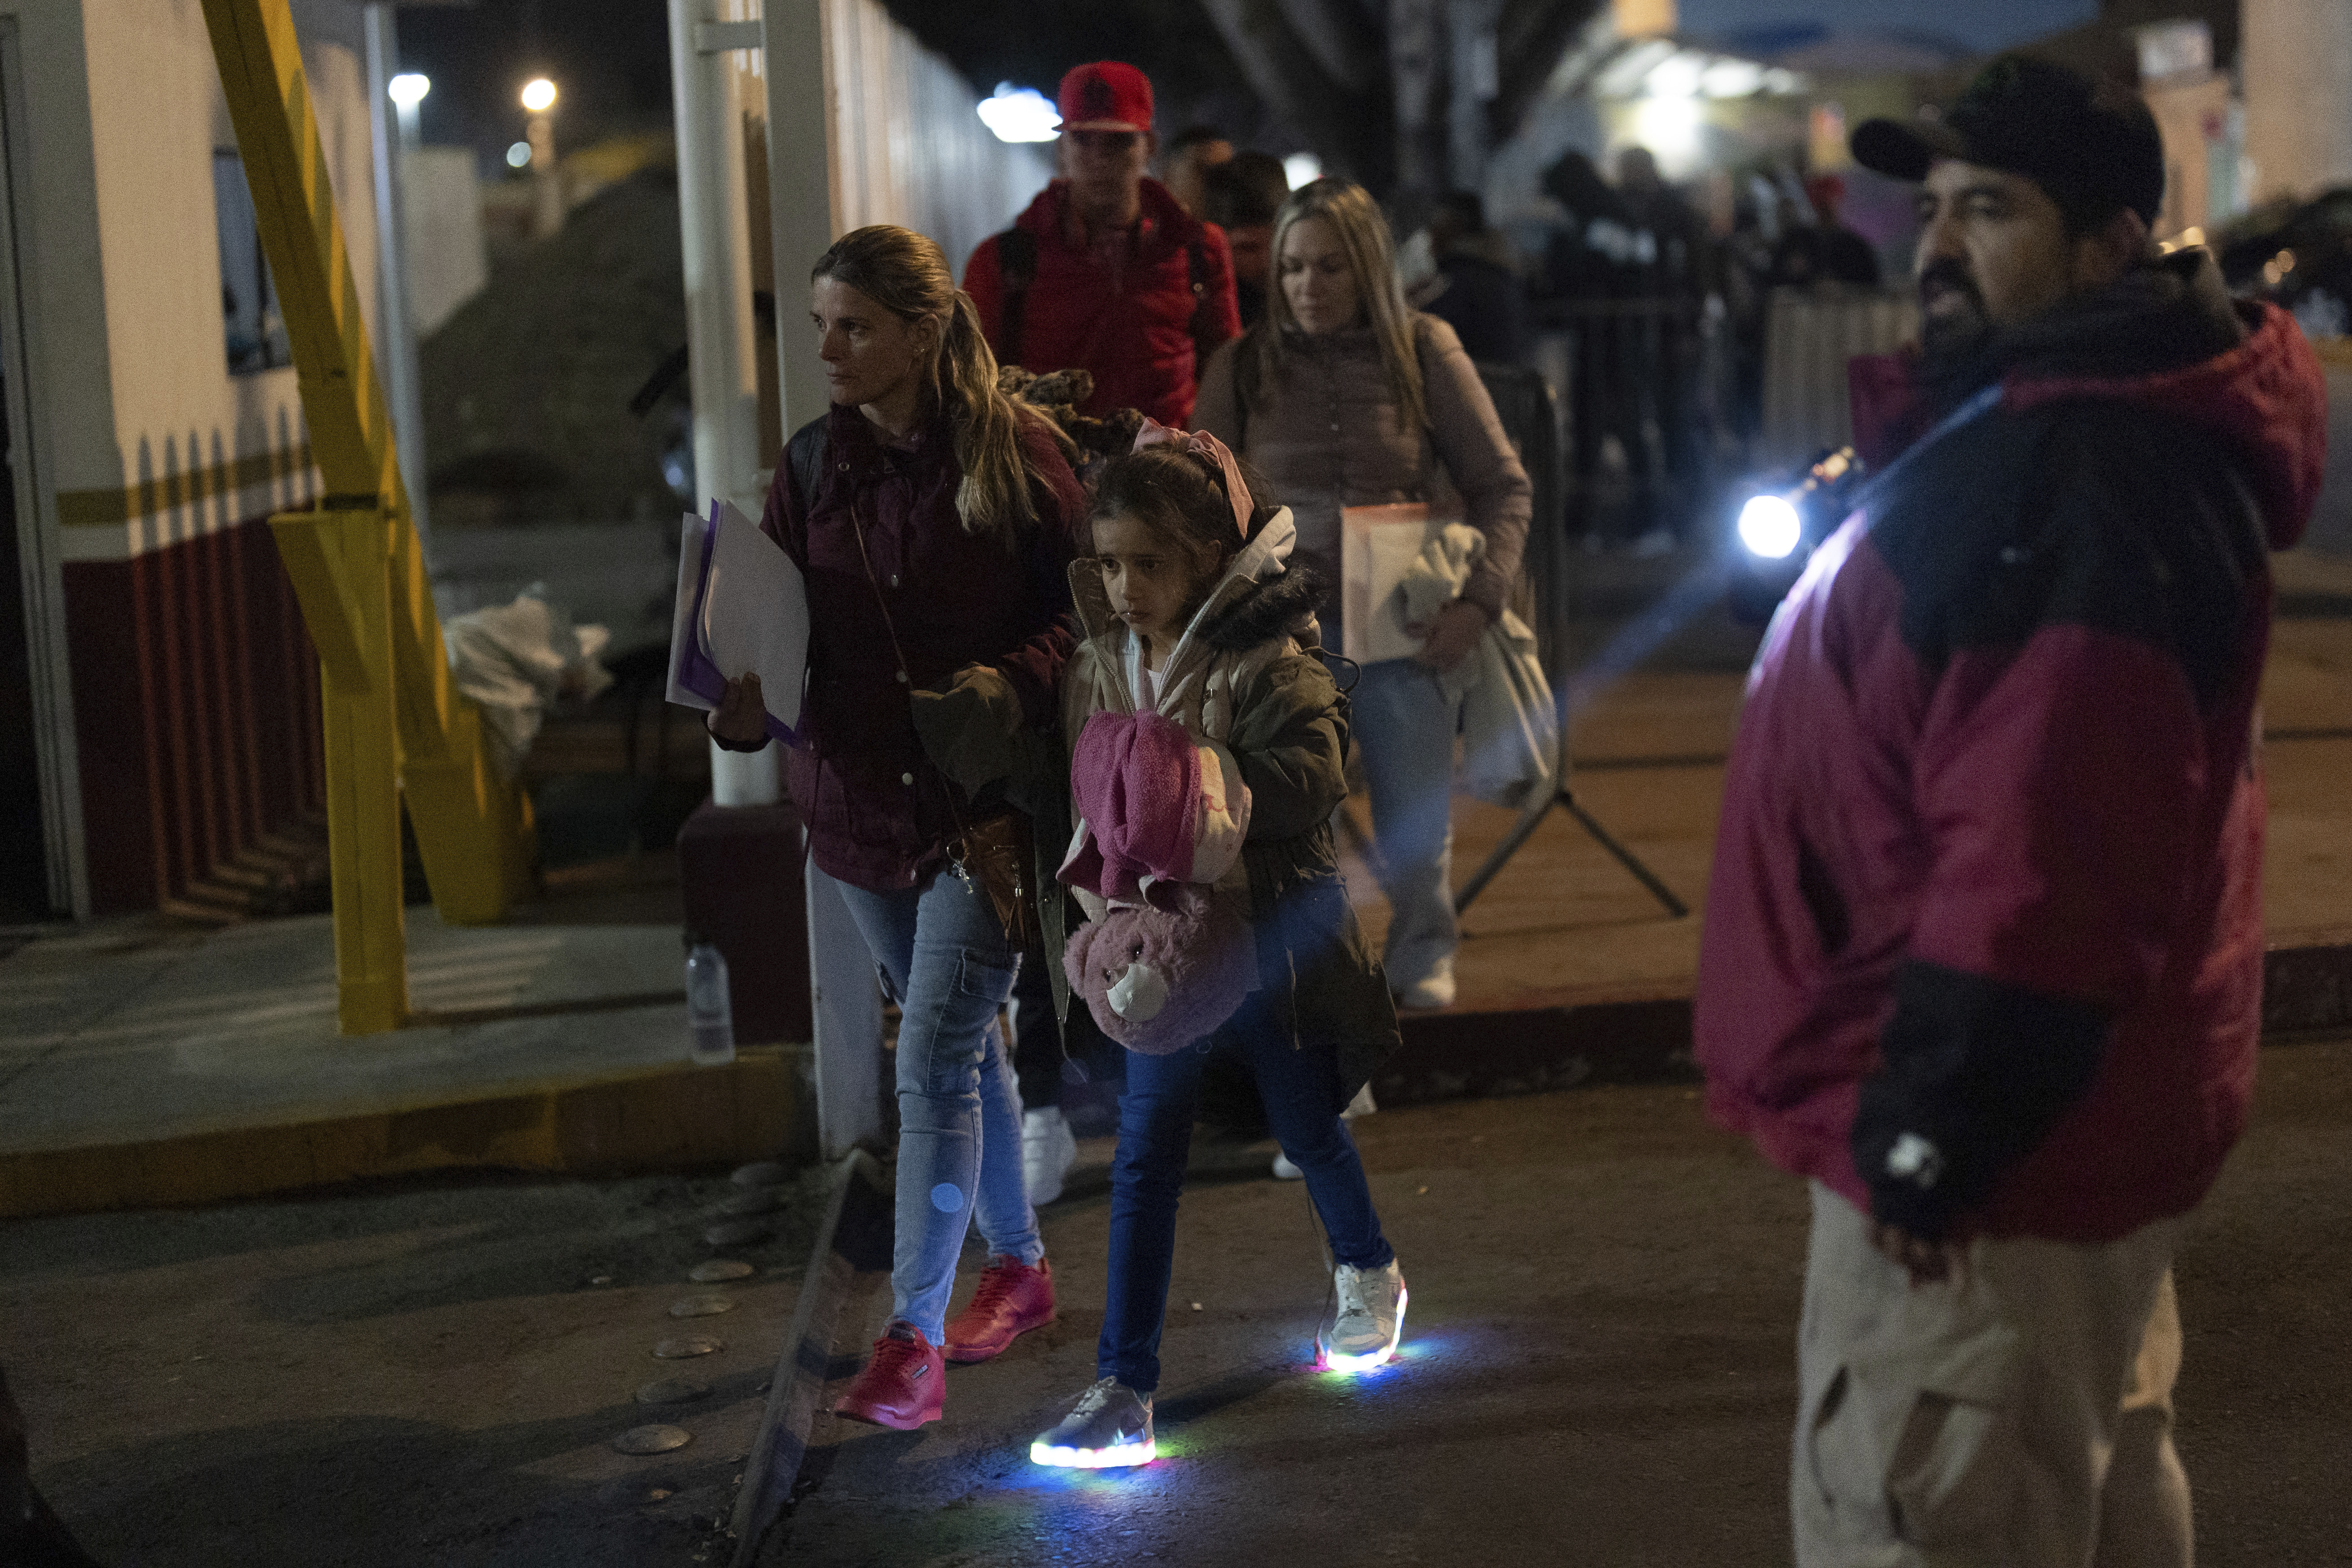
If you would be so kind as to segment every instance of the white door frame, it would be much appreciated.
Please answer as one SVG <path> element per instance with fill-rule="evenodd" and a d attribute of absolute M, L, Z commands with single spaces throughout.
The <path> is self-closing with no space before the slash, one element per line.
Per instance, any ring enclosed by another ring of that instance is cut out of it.
<path fill-rule="evenodd" d="M 67 636 L 67 618 L 47 412 L 35 392 L 34 367 L 42 363 L 35 289 L 27 274 L 31 222 L 31 145 L 17 19 L 0 15 L 0 354 L 5 374 L 25 618 L 31 666 L 34 742 L 39 775 L 49 900 L 53 910 L 88 920 L 90 900 Z"/>

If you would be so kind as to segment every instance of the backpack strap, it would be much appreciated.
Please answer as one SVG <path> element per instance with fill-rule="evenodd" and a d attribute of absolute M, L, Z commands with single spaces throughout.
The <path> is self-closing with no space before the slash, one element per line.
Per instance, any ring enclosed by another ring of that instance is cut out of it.
<path fill-rule="evenodd" d="M 996 235 L 998 269 L 1003 292 L 996 355 L 1002 364 L 1019 364 L 1025 322 L 1026 295 L 1036 275 L 1037 246 L 1035 235 L 1016 226 Z"/>
<path fill-rule="evenodd" d="M 795 433 L 787 444 L 786 458 L 793 485 L 801 499 L 804 520 L 814 516 L 822 470 L 822 463 L 827 431 L 827 419 L 822 416 L 811 421 Z"/>
<path fill-rule="evenodd" d="M 1213 276 L 1204 231 L 1196 224 L 1186 243 L 1189 281 L 1195 303 L 1188 325 L 1194 344 L 1197 366 L 1204 366 L 1209 356 L 1223 340 L 1208 341 L 1209 292 Z"/>

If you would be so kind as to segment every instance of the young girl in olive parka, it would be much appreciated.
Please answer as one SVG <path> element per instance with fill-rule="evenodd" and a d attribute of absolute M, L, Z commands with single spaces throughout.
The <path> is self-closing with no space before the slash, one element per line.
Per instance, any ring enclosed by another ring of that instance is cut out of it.
<path fill-rule="evenodd" d="M 1322 585 L 1285 564 L 1297 534 L 1287 508 L 1255 508 L 1232 455 L 1213 437 L 1147 426 L 1135 452 L 1111 460 L 1099 478 L 1090 520 L 1095 557 L 1073 563 L 1073 595 L 1085 637 L 1062 675 L 1063 741 L 1076 760 L 1089 719 L 1151 710 L 1181 726 L 1226 778 L 1225 825 L 1246 824 L 1239 855 L 1213 885 L 1247 909 L 1260 983 L 1214 1036 L 1167 1055 L 1129 1054 L 1113 1179 L 1107 1300 L 1095 1384 L 1032 1449 L 1039 1462 L 1098 1467 L 1145 1462 L 1154 1452 L 1150 1413 L 1172 1265 L 1175 1223 L 1202 1060 L 1213 1038 L 1240 1051 L 1252 1068 L 1274 1133 L 1304 1176 L 1335 1258 L 1336 1320 L 1318 1335 L 1318 1361 L 1330 1367 L 1372 1367 L 1394 1353 L 1406 1302 L 1403 1277 L 1374 1211 L 1361 1163 L 1340 1112 L 1399 1038 L 1389 988 L 1356 922 L 1334 852 L 1330 818 L 1345 795 L 1346 703 L 1318 652 L 1314 614 Z M 1073 885 L 1091 918 L 1104 911 L 1096 889 Z M 1169 795 L 1128 789 L 1126 801 Z"/>

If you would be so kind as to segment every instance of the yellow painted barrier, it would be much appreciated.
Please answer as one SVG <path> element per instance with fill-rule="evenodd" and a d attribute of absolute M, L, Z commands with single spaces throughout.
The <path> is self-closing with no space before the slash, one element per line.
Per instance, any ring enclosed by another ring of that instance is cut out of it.
<path fill-rule="evenodd" d="M 294 358 L 311 449 L 327 493 L 317 508 L 269 519 L 325 674 L 329 816 L 341 1026 L 350 1035 L 397 1028 L 406 1016 L 398 824 L 404 796 L 439 914 L 452 924 L 495 922 L 530 883 L 532 831 L 527 798 L 496 771 L 481 736 L 478 713 L 453 684 L 398 464 L 387 401 L 376 374 L 287 0 L 202 0 Z"/>

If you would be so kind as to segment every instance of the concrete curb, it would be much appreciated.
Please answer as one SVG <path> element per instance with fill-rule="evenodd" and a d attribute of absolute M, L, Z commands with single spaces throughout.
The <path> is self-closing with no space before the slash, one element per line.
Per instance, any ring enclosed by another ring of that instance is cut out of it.
<path fill-rule="evenodd" d="M 1374 1076 L 1373 1097 L 1383 1107 L 1544 1092 L 1584 1084 L 1698 1080 L 1692 1051 L 1692 1000 L 1688 995 L 1586 991 L 1528 994 L 1508 1008 L 1415 1013 L 1402 1017 L 1402 1046 Z M 2263 1025 L 2265 1040 L 2352 1026 L 2352 942 L 2272 948 L 2265 953 Z"/>
<path fill-rule="evenodd" d="M 772 1381 L 758 1435 L 738 1494 L 729 1531 L 737 1542 L 732 1568 L 751 1568 L 762 1541 L 782 1513 L 797 1479 L 818 1402 L 833 1373 L 834 1348 L 842 1313 L 860 1274 L 888 1273 L 894 1232 L 894 1191 L 890 1174 L 869 1152 L 858 1148 L 836 1163 L 825 1213 L 815 1237 L 791 1323 Z"/>
<path fill-rule="evenodd" d="M 281 1124 L 0 1155 L 0 1218 L 150 1206 L 193 1205 L 379 1177 L 454 1169 L 492 1169 L 586 1176 L 776 1158 L 793 1141 L 805 1097 L 805 1047 L 746 1047 L 724 1068 L 682 1064 L 500 1088 L 478 1097 L 390 1107 L 355 1115 L 308 1118 Z"/>

